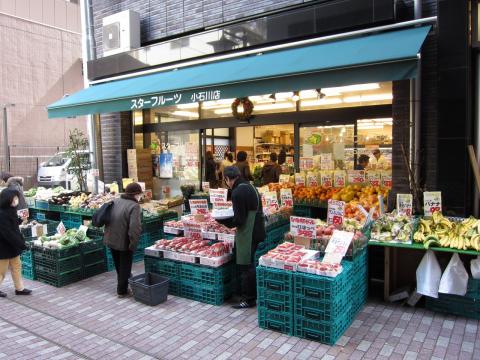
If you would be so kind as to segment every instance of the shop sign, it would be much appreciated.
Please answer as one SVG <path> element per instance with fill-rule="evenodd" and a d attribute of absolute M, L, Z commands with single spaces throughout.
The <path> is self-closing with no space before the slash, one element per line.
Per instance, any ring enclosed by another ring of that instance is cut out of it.
<path fill-rule="evenodd" d="M 279 183 L 282 184 L 286 184 L 290 182 L 290 175 L 285 174 L 281 174 L 279 177 Z"/>
<path fill-rule="evenodd" d="M 203 191 L 208 193 L 210 190 L 210 186 L 209 182 L 202 182 L 202 187 Z"/>
<path fill-rule="evenodd" d="M 301 157 L 300 160 L 300 170 L 310 170 L 314 168 L 314 162 L 312 157 Z"/>
<path fill-rule="evenodd" d="M 173 176 L 173 154 L 171 153 L 163 153 L 159 155 L 160 174 L 160 178 L 172 178 Z"/>
<path fill-rule="evenodd" d="M 224 201 L 226 202 L 220 201 L 215 201 L 217 202 L 213 202 L 213 208 L 216 209 L 228 209 L 233 207 L 231 206 L 233 206 L 231 201 Z"/>
<path fill-rule="evenodd" d="M 332 172 L 328 171 L 325 171 L 321 173 L 321 185 L 325 187 L 332 187 L 333 185 L 333 181 Z"/>
<path fill-rule="evenodd" d="M 28 219 L 29 215 L 29 210 L 27 207 L 26 209 L 22 209 L 17 211 L 17 216 L 21 219 Z"/>
<path fill-rule="evenodd" d="M 327 263 L 340 263 L 347 251 L 353 239 L 354 234 L 352 232 L 348 232 L 337 230 L 336 229 L 333 233 L 325 250 L 326 254 L 322 262 Z"/>
<path fill-rule="evenodd" d="M 442 203 L 441 192 L 424 192 L 424 215 L 427 216 L 432 216 L 434 212 L 442 212 Z"/>
<path fill-rule="evenodd" d="M 333 166 L 332 153 L 322 153 L 324 154 L 320 154 L 320 166 L 321 170 L 332 170 L 333 168 Z"/>
<path fill-rule="evenodd" d="M 216 202 L 226 202 L 227 200 L 228 193 L 228 189 L 222 189 L 210 189 L 209 192 L 210 197 L 210 201 L 212 204 Z"/>
<path fill-rule="evenodd" d="M 155 95 L 132 98 L 130 101 L 130 110 L 137 110 L 156 107 L 175 105 L 184 103 L 188 103 L 219 100 L 221 99 L 221 90 L 212 90 L 206 91 L 193 92 L 189 91 Z"/>
<path fill-rule="evenodd" d="M 368 171 L 366 177 L 367 175 L 367 181 L 371 186 L 375 186 L 377 187 L 381 185 L 381 173 L 376 171 Z"/>
<path fill-rule="evenodd" d="M 382 186 L 390 188 L 392 187 L 392 177 L 390 173 L 385 173 L 384 171 L 381 176 Z"/>
<path fill-rule="evenodd" d="M 412 216 L 413 208 L 413 198 L 412 194 L 397 194 L 397 212 L 399 215 L 403 215 Z"/>
<path fill-rule="evenodd" d="M 318 179 L 316 175 L 314 174 L 307 174 L 307 185 L 308 187 L 313 186 L 318 186 Z"/>
<path fill-rule="evenodd" d="M 345 202 L 331 199 L 329 201 L 328 199 L 327 221 L 328 225 L 334 225 L 339 226 L 343 224 L 344 217 L 345 211 Z"/>
<path fill-rule="evenodd" d="M 316 237 L 316 221 L 315 219 L 299 217 L 291 216 L 290 219 L 290 231 L 293 236 L 301 236 L 313 239 L 317 238 Z"/>
<path fill-rule="evenodd" d="M 364 184 L 366 181 L 365 171 L 363 170 L 349 170 L 347 171 L 348 183 L 351 184 Z"/>
<path fill-rule="evenodd" d="M 185 222 L 184 225 L 184 237 L 196 240 L 200 240 L 203 238 L 202 235 L 201 225 L 202 224 L 198 223 Z"/>
<path fill-rule="evenodd" d="M 334 174 L 334 186 L 337 187 L 345 187 L 346 183 L 346 178 L 345 171 L 335 171 Z"/>
<path fill-rule="evenodd" d="M 292 190 L 290 189 L 280 189 L 280 193 L 281 203 L 282 206 L 291 207 L 293 206 L 293 199 Z"/>
<path fill-rule="evenodd" d="M 279 208 L 278 198 L 276 190 L 271 192 L 269 191 L 264 194 L 265 196 L 265 200 L 267 208 L 273 207 L 277 209 Z"/>
<path fill-rule="evenodd" d="M 208 214 L 208 203 L 206 199 L 190 199 L 189 202 L 192 216 L 193 215 Z"/>
<path fill-rule="evenodd" d="M 305 183 L 305 179 L 304 175 L 300 173 L 296 173 L 295 176 L 295 184 L 298 185 L 303 185 L 304 187 Z"/>
<path fill-rule="evenodd" d="M 57 227 L 56 229 L 58 234 L 63 235 L 65 234 L 66 230 L 65 226 L 64 226 L 63 222 L 60 222 L 60 223 Z"/>

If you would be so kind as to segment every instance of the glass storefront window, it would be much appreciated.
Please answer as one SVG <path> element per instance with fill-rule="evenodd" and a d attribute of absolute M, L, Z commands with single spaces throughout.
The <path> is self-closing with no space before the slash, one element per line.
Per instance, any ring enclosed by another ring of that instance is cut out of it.
<path fill-rule="evenodd" d="M 152 123 L 166 123 L 199 119 L 198 108 L 198 103 L 190 103 L 173 106 L 167 106 L 155 108 L 151 109 L 151 115 Z"/>
<path fill-rule="evenodd" d="M 390 169 L 392 161 L 392 140 L 393 118 L 381 118 L 379 119 L 362 119 L 357 121 L 357 128 L 358 156 L 363 154 L 370 157 L 369 166 L 368 168 L 374 170 Z M 379 149 L 381 158 L 377 159 L 373 153 L 373 151 Z"/>

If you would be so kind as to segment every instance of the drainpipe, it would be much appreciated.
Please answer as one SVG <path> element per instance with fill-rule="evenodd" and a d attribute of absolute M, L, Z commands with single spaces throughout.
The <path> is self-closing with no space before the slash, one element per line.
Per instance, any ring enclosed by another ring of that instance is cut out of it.
<path fill-rule="evenodd" d="M 96 49 L 93 26 L 93 9 L 92 0 L 81 0 L 80 6 L 82 30 L 82 54 L 83 66 L 84 88 L 88 88 L 90 85 L 88 79 L 88 72 L 87 61 L 96 59 Z M 95 115 L 87 115 L 87 125 L 89 145 L 90 159 L 93 169 L 98 169 L 97 159 L 96 138 Z M 94 185 L 93 192 L 98 194 L 98 177 L 94 176 Z"/>
<path fill-rule="evenodd" d="M 414 127 L 414 144 L 413 169 L 415 182 L 418 186 L 420 185 L 421 157 L 421 101 L 422 73 L 421 69 L 422 61 L 420 55 L 418 62 L 417 75 L 414 81 L 413 91 L 414 111 L 414 116 L 413 121 Z M 414 0 L 414 16 L 416 20 L 422 18 L 422 0 Z"/>

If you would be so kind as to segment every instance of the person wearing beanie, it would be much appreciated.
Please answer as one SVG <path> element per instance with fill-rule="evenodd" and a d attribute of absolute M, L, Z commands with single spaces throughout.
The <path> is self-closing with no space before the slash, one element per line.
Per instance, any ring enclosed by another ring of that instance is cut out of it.
<path fill-rule="evenodd" d="M 18 192 L 19 202 L 17 208 L 17 210 L 27 209 L 28 207 L 25 199 L 23 190 L 24 180 L 22 177 L 16 176 L 12 176 L 11 174 L 7 173 L 3 173 L 2 175 L 3 179 L 6 184 L 8 189 L 14 190 Z"/>
<path fill-rule="evenodd" d="M 141 219 L 141 209 L 139 203 L 143 192 L 139 183 L 130 183 L 126 188 L 124 194 L 119 198 L 113 200 L 113 206 L 111 209 L 110 222 L 105 225 L 104 234 L 104 242 L 106 246 L 110 248 L 117 274 L 117 296 L 124 297 L 131 295 L 128 285 L 128 281 L 131 274 L 134 250 L 136 250 L 142 230 Z"/>

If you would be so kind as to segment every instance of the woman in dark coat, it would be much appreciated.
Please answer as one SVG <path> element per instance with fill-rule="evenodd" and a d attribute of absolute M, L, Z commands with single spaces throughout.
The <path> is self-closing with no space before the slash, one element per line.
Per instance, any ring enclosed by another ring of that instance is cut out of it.
<path fill-rule="evenodd" d="M 31 294 L 31 290 L 25 289 L 23 285 L 21 270 L 22 266 L 20 256 L 22 251 L 26 249 L 25 241 L 20 231 L 19 226 L 22 220 L 17 216 L 17 207 L 19 203 L 19 194 L 16 190 L 6 189 L 0 193 L 0 285 L 1 285 L 9 268 L 11 272 L 16 291 L 16 295 L 27 295 Z M 0 291 L 0 297 L 7 297 L 6 293 Z"/>
<path fill-rule="evenodd" d="M 217 176 L 217 163 L 216 163 L 212 152 L 207 150 L 206 155 L 206 163 L 205 176 L 205 180 L 209 182 L 210 188 L 217 188 L 218 183 Z"/>

